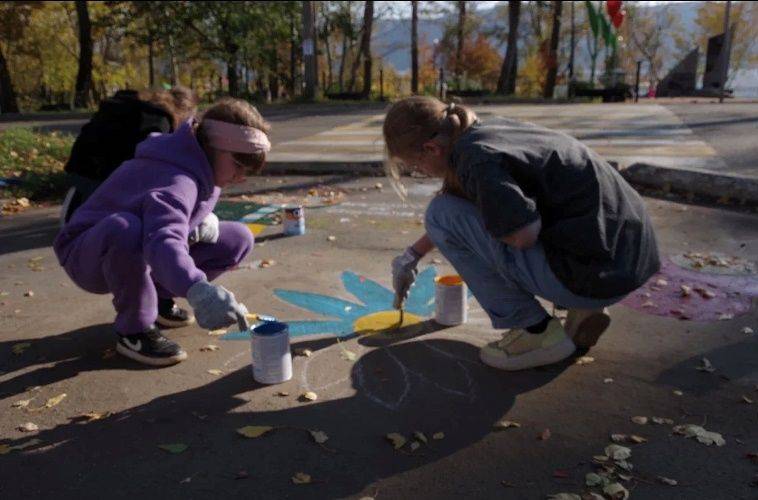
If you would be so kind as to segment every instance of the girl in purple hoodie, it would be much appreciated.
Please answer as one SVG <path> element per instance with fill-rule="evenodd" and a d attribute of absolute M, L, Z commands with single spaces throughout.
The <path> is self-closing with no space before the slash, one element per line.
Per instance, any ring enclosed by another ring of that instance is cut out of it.
<path fill-rule="evenodd" d="M 199 122 L 191 118 L 171 134 L 155 134 L 138 145 L 134 159 L 124 162 L 75 213 L 57 236 L 54 247 L 58 260 L 72 280 L 81 288 L 92 293 L 112 295 L 116 311 L 115 330 L 118 336 L 117 352 L 144 364 L 158 366 L 171 365 L 187 358 L 186 352 L 161 334 L 156 324 L 158 298 L 186 297 L 200 326 L 207 329 L 223 328 L 235 323 L 248 312 L 231 292 L 210 282 L 227 270 L 239 264 L 253 248 L 253 236 L 245 225 L 234 222 L 220 222 L 212 212 L 222 188 L 245 180 L 246 175 L 262 171 L 270 145 L 267 135 L 269 127 L 255 108 L 243 100 L 223 99 L 207 110 Z"/>

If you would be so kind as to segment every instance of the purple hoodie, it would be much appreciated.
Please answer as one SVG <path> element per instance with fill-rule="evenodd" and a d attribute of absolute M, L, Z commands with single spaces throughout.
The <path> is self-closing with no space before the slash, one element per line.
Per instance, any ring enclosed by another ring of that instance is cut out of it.
<path fill-rule="evenodd" d="M 126 211 L 142 220 L 143 226 L 143 255 L 156 281 L 177 297 L 184 297 L 190 285 L 207 278 L 196 266 L 189 253 L 188 236 L 213 209 L 220 195 L 220 189 L 214 185 L 213 171 L 192 130 L 191 121 L 187 121 L 174 133 L 153 135 L 138 145 L 134 159 L 124 162 L 76 211 L 55 239 L 54 248 L 61 265 L 65 265 L 74 242 L 78 236 L 95 225 L 107 215 Z"/>

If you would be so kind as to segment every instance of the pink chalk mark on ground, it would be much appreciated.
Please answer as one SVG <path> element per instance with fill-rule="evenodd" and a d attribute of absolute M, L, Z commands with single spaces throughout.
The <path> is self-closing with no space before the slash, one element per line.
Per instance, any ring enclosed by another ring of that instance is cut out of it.
<path fill-rule="evenodd" d="M 683 268 L 666 258 L 662 263 L 660 272 L 653 276 L 647 283 L 624 299 L 621 304 L 639 311 L 660 316 L 679 318 L 685 320 L 711 321 L 718 320 L 725 315 L 738 316 L 749 312 L 753 298 L 758 296 L 758 275 L 726 275 L 709 274 Z M 696 291 L 697 287 L 714 293 L 714 298 L 706 298 Z M 681 289 L 682 284 L 693 289 L 689 296 L 683 297 Z M 667 281 L 666 286 L 657 284 L 661 279 Z"/>

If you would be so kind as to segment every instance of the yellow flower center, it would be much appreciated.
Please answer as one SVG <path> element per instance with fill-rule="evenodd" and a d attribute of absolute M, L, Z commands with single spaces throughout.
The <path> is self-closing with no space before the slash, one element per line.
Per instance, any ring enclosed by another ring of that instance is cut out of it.
<path fill-rule="evenodd" d="M 400 325 L 400 313 L 396 310 L 390 310 L 373 313 L 363 316 L 356 320 L 353 327 L 356 334 L 363 335 L 370 335 L 394 330 L 423 322 L 423 318 L 410 313 L 406 311 L 403 315 L 403 321 Z"/>

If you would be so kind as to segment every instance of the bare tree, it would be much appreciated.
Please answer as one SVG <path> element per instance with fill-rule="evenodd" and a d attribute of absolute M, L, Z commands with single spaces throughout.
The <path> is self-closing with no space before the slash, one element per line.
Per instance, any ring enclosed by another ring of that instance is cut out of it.
<path fill-rule="evenodd" d="M 629 14 L 628 19 L 628 33 L 635 48 L 643 60 L 647 62 L 648 78 L 651 86 L 655 86 L 660 81 L 662 68 L 666 55 L 666 38 L 675 22 L 674 14 L 668 8 L 654 9 L 632 6 L 627 6 Z"/>
<path fill-rule="evenodd" d="M 411 23 L 411 67 L 412 71 L 411 78 L 411 91 L 414 95 L 418 93 L 419 68 L 418 63 L 418 1 L 414 0 L 411 3 L 412 10 Z"/>
<path fill-rule="evenodd" d="M 508 15 L 509 23 L 508 42 L 506 54 L 502 65 L 497 87 L 497 93 L 507 95 L 515 93 L 515 87 L 517 71 L 518 51 L 518 32 L 520 13 L 520 0 L 510 0 L 508 3 Z"/>
<path fill-rule="evenodd" d="M 76 80 L 74 106 L 82 108 L 90 105 L 92 86 L 92 71 L 93 45 L 91 33 L 91 23 L 87 3 L 86 1 L 78 0 L 75 2 L 78 22 L 80 51 L 79 52 L 79 60 L 78 71 Z"/>
<path fill-rule="evenodd" d="M 361 53 L 363 54 L 364 66 L 364 72 L 362 98 L 368 99 L 370 94 L 372 79 L 371 39 L 374 13 L 374 0 L 367 0 L 364 11 L 363 34 L 361 45 Z"/>
<path fill-rule="evenodd" d="M 557 52 L 560 34 L 560 24 L 562 12 L 562 1 L 556 0 L 553 3 L 553 19 L 549 50 L 547 56 L 547 73 L 543 96 L 548 99 L 553 97 L 557 76 Z"/>
<path fill-rule="evenodd" d="M 458 1 L 457 42 L 455 64 L 455 78 L 458 89 L 461 89 L 461 79 L 462 57 L 464 47 L 466 15 L 466 1 Z"/>

